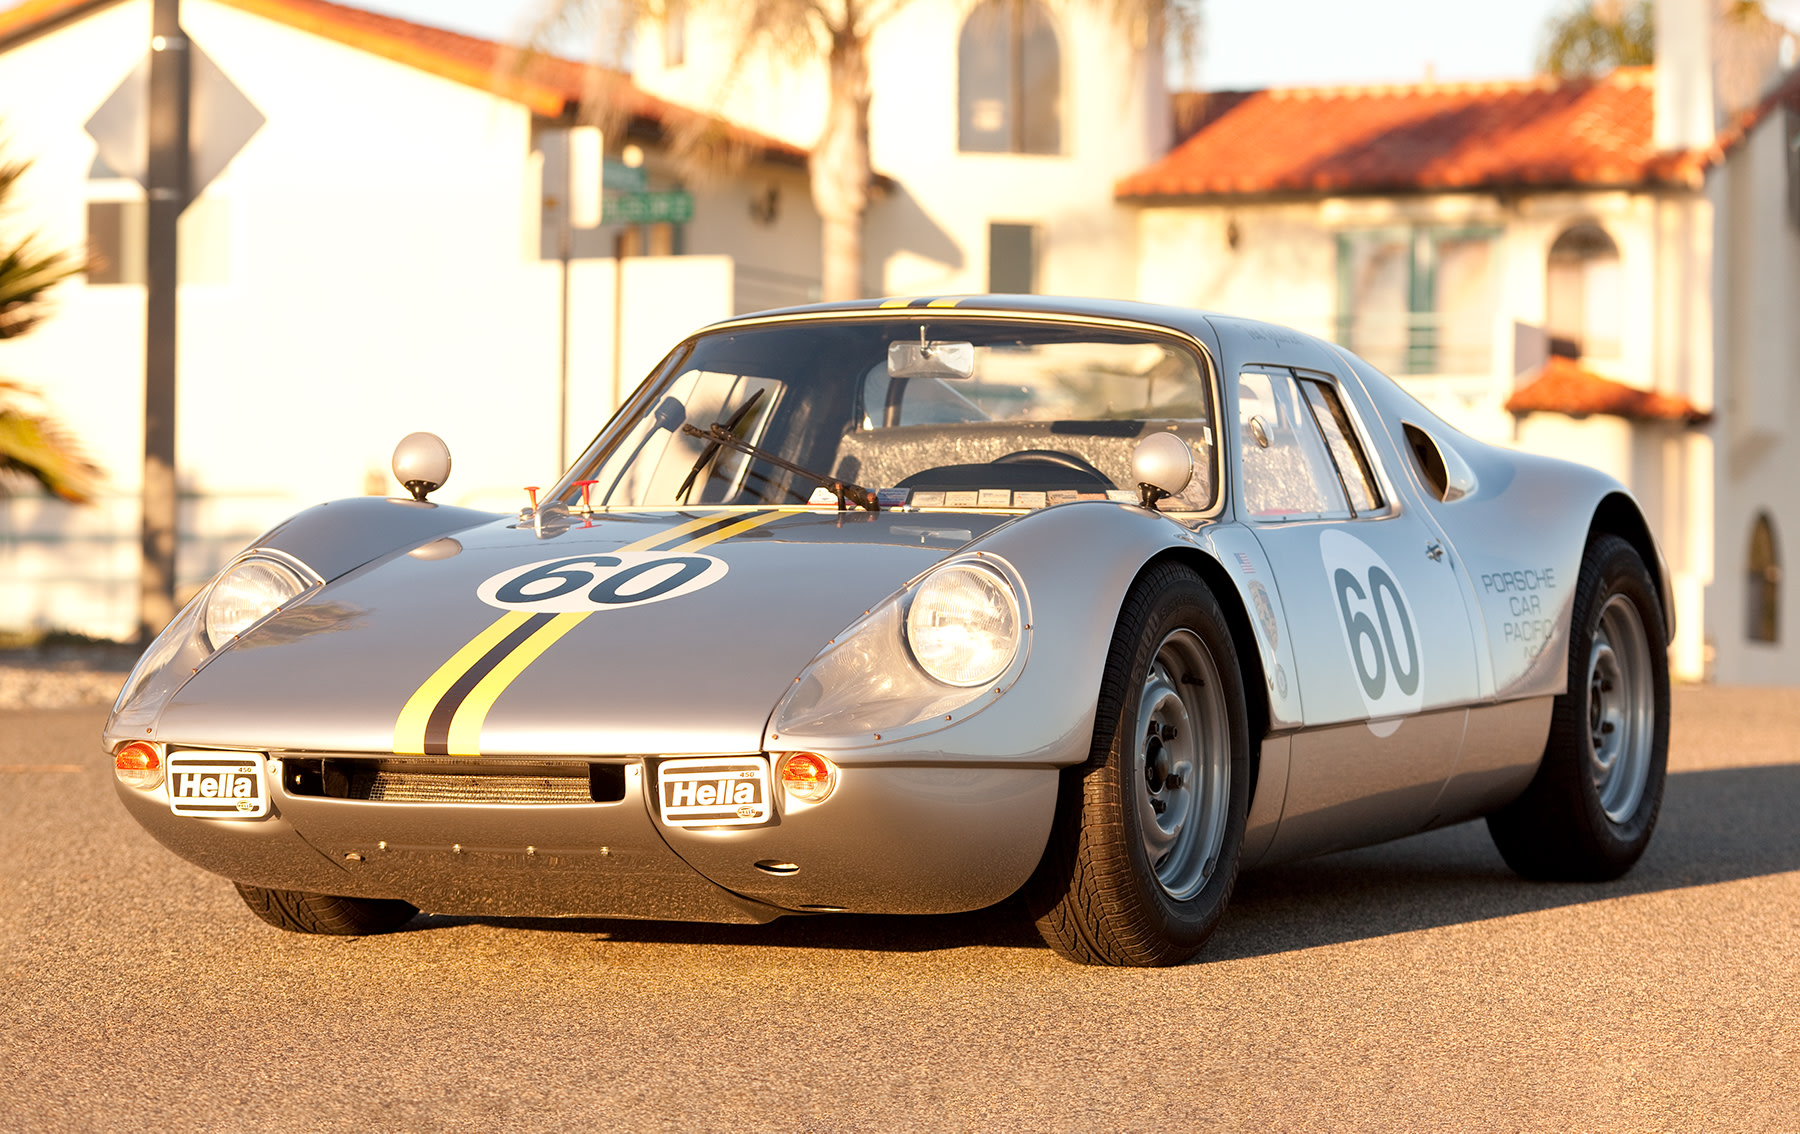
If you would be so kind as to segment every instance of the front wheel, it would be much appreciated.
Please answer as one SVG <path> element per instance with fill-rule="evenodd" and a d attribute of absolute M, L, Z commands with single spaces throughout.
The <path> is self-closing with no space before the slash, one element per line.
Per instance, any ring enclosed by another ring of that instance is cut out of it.
<path fill-rule="evenodd" d="M 329 935 L 355 936 L 388 933 L 403 926 L 419 912 L 417 908 L 401 900 L 360 898 L 261 888 L 242 883 L 233 883 L 250 910 L 267 923 L 290 932 Z"/>
<path fill-rule="evenodd" d="M 1666 772 L 1669 712 L 1666 636 L 1659 600 L 1643 560 L 1629 543 L 1608 534 L 1592 540 L 1584 556 L 1573 605 L 1567 688 L 1555 700 L 1550 733 L 1538 772 L 1523 796 L 1487 819 L 1491 834 L 1505 861 L 1522 876 L 1542 880 L 1605 881 L 1626 873 L 1646 849 L 1659 812 Z"/>
<path fill-rule="evenodd" d="M 1066 773 L 1048 850 L 1025 894 L 1044 940 L 1061 955 L 1082 963 L 1144 966 L 1177 964 L 1193 956 L 1216 927 L 1236 881 L 1247 809 L 1249 741 L 1245 700 L 1233 641 L 1221 606 L 1201 579 L 1184 566 L 1165 564 L 1154 567 L 1134 585 L 1121 610 L 1102 680 L 1090 760 Z"/>

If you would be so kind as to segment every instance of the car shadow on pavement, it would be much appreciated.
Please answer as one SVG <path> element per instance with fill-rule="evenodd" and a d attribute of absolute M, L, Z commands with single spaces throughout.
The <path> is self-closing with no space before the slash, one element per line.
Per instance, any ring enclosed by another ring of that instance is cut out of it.
<path fill-rule="evenodd" d="M 1485 822 L 1476 821 L 1386 844 L 1243 874 L 1224 922 L 1199 958 L 1201 962 L 1237 959 L 1496 918 L 1647 893 L 1714 884 L 1800 870 L 1800 763 L 1677 773 L 1670 775 L 1656 832 L 1643 859 L 1625 877 L 1608 883 L 1547 883 L 1522 880 L 1507 867 L 1489 838 Z"/>
<path fill-rule="evenodd" d="M 1480 820 L 1376 846 L 1245 873 L 1223 922 L 1196 962 L 1233 960 L 1485 920 L 1634 895 L 1800 870 L 1800 763 L 1671 774 L 1657 830 L 1645 858 L 1621 880 L 1595 884 L 1539 883 L 1522 880 L 1503 863 Z M 405 933 L 473 924 L 597 936 L 616 942 L 921 953 L 969 947 L 1044 948 L 1017 897 L 985 910 L 941 916 L 821 915 L 782 918 L 766 925 L 722 925 L 605 919 L 486 918 L 433 915 L 416 918 Z"/>

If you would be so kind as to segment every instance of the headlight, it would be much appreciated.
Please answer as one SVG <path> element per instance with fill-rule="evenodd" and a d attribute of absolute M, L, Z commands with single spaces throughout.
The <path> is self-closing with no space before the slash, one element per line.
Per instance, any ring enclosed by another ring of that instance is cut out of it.
<path fill-rule="evenodd" d="M 891 741 L 925 734 L 977 713 L 1019 677 L 1028 648 L 1029 601 L 1011 568 L 992 557 L 980 560 L 962 559 L 936 568 L 878 605 L 838 635 L 833 644 L 811 661 L 775 709 L 769 741 L 784 752 L 797 744 L 830 747 Z"/>
<path fill-rule="evenodd" d="M 245 559 L 224 573 L 211 588 L 207 598 L 203 617 L 207 642 L 216 650 L 273 610 L 303 592 L 308 585 L 297 573 L 272 559 L 254 557 Z"/>
<path fill-rule="evenodd" d="M 1008 582 L 997 573 L 977 564 L 961 563 L 936 571 L 920 584 L 908 610 L 905 623 L 908 644 L 916 661 L 929 676 L 948 685 L 967 687 L 986 684 L 1004 673 L 1016 654 L 1020 638 L 1020 621 L 1017 601 Z"/>

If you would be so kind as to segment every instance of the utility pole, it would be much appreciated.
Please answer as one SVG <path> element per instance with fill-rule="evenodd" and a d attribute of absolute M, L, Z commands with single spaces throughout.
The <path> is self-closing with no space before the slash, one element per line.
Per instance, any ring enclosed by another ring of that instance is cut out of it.
<path fill-rule="evenodd" d="M 140 640 L 146 644 L 175 616 L 178 503 L 176 472 L 176 417 L 177 241 L 179 216 L 189 201 L 189 135 L 190 47 L 179 21 L 179 0 L 154 0 L 148 102 L 147 221 L 146 273 L 147 277 L 143 484 L 141 521 Z"/>

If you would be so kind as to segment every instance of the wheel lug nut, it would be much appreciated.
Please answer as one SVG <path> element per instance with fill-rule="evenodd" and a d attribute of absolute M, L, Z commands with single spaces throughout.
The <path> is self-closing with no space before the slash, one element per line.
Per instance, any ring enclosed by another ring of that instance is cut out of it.
<path fill-rule="evenodd" d="M 1166 811 L 1166 804 L 1164 800 L 1152 798 L 1151 805 L 1155 813 L 1162 814 Z"/>

